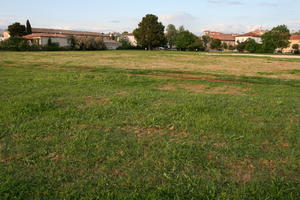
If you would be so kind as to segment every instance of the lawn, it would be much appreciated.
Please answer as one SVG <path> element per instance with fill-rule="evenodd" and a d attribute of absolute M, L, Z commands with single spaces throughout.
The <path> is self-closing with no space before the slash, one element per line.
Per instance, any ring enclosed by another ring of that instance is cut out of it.
<path fill-rule="evenodd" d="M 300 199 L 300 59 L 217 56 L 191 52 L 97 51 L 93 52 L 0 52 L 0 199 L 129 199 L 202 199 L 237 200 L 280 199 L 285 200 Z"/>

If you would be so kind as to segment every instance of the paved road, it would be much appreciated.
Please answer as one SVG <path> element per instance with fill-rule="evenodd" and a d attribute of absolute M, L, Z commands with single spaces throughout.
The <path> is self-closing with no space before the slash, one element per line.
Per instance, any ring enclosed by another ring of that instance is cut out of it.
<path fill-rule="evenodd" d="M 234 53 L 224 54 L 220 53 L 222 54 L 214 53 L 207 53 L 207 55 L 223 55 L 238 56 L 247 56 L 260 57 L 264 57 L 279 58 L 293 58 L 300 59 L 300 56 L 294 55 L 275 55 L 259 54 L 250 54 Z"/>

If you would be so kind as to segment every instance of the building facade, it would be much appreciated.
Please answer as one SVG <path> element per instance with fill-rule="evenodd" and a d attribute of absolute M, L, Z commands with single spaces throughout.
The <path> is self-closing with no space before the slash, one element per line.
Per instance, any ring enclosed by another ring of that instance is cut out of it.
<path fill-rule="evenodd" d="M 35 33 L 28 35 L 22 37 L 27 40 L 30 44 L 34 44 L 44 46 L 48 44 L 49 44 L 49 42 L 58 44 L 61 47 L 67 47 L 70 45 L 68 39 L 68 37 L 62 34 L 58 34 L 40 33 Z"/>
<path fill-rule="evenodd" d="M 137 41 L 134 35 L 132 34 L 124 34 L 123 37 L 124 39 L 128 40 L 128 41 L 132 46 L 136 47 L 137 45 Z"/>
<path fill-rule="evenodd" d="M 300 35 L 292 35 L 290 38 L 289 42 L 290 42 L 289 46 L 288 47 L 283 49 L 282 52 L 285 53 L 294 53 L 295 50 L 293 48 L 294 45 L 299 45 L 299 49 L 300 47 Z"/>
<path fill-rule="evenodd" d="M 263 34 L 267 32 L 268 31 L 262 30 L 257 30 L 255 31 L 239 35 L 238 34 L 235 38 L 235 45 L 239 45 L 237 44 L 247 41 L 248 39 L 252 39 L 256 42 L 260 44 L 262 43 L 262 39 L 261 38 Z"/>

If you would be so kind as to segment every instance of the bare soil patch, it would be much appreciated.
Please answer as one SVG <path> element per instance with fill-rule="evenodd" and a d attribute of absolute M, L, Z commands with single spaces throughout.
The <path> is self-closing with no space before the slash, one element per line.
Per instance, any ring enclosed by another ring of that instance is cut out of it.
<path fill-rule="evenodd" d="M 85 103 L 87 107 L 95 105 L 105 105 L 109 103 L 109 99 L 100 97 L 99 98 L 91 97 L 86 97 L 85 99 Z"/>
<path fill-rule="evenodd" d="M 158 87 L 155 89 L 162 90 L 177 90 L 175 89 L 177 88 L 172 85 L 164 85 L 166 86 Z"/>

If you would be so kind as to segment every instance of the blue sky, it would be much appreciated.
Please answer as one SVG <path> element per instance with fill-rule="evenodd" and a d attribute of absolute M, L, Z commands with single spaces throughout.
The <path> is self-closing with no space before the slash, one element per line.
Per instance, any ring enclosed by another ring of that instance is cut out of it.
<path fill-rule="evenodd" d="M 156 14 L 165 26 L 172 22 L 175 26 L 183 25 L 188 29 L 197 34 L 206 29 L 215 31 L 232 32 L 245 32 L 253 30 L 260 27 L 265 28 L 270 28 L 277 25 L 286 24 L 292 30 L 300 30 L 300 0 L 183 0 L 149 0 L 145 1 L 139 0 L 114 0 L 112 1 L 92 0 L 28 0 L 24 1 L 18 0 L 3 1 L 0 7 L 0 27 L 3 28 L 12 23 L 17 21 L 23 23 L 29 18 L 33 27 L 43 27 L 69 29 L 86 30 L 104 32 L 119 31 L 117 32 L 130 31 L 136 28 L 138 23 L 145 14 Z"/>

